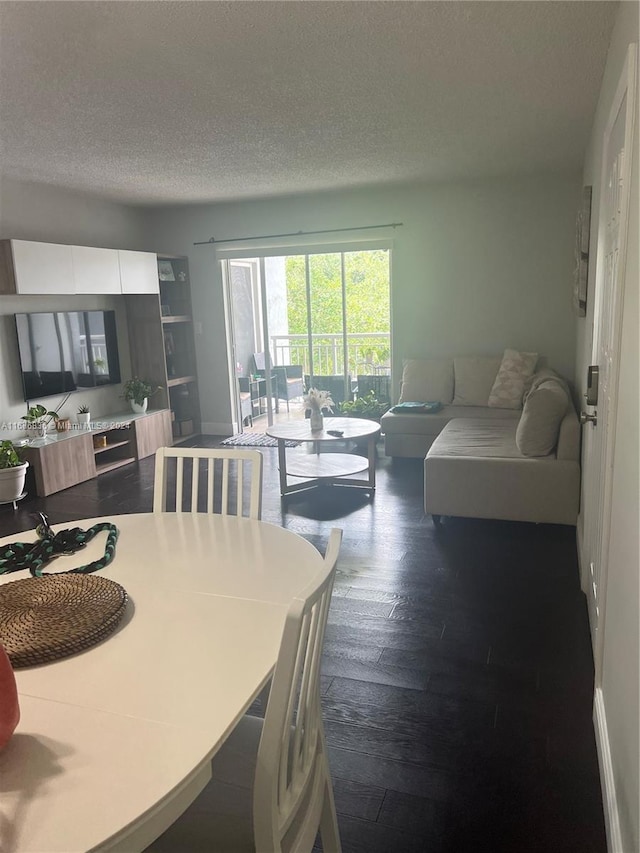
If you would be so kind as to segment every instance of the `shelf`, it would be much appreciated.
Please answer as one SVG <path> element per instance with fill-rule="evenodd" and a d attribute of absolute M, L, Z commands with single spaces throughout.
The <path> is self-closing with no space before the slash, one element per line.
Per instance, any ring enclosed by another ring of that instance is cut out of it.
<path fill-rule="evenodd" d="M 192 323 L 192 317 L 188 315 L 169 315 L 167 316 L 162 316 L 162 324 L 185 323 Z"/>
<path fill-rule="evenodd" d="M 135 457 L 128 457 L 108 462 L 96 464 L 96 471 L 98 475 L 106 472 L 135 462 Z"/>
<path fill-rule="evenodd" d="M 201 422 L 194 329 L 197 321 L 192 307 L 188 257 L 159 253 L 158 261 L 159 293 L 154 302 L 144 295 L 128 297 L 127 306 L 131 367 L 133 375 L 143 376 L 162 389 L 157 398 L 159 406 L 170 409 L 172 420 L 192 420 L 194 433 L 199 434 Z M 123 448 L 120 453 L 128 453 Z"/>
<path fill-rule="evenodd" d="M 176 377 L 169 379 L 167 383 L 169 388 L 178 386 L 190 383 L 196 382 L 196 377 L 192 375 L 186 375 L 188 376 Z"/>
<path fill-rule="evenodd" d="M 124 446 L 130 444 L 129 440 L 106 444 L 108 445 L 101 447 L 94 447 L 95 454 L 100 454 L 118 447 Z"/>

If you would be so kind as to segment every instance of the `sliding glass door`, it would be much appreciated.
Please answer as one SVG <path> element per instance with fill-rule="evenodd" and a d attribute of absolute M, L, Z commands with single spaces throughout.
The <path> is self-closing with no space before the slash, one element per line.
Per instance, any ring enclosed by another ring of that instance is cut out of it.
<path fill-rule="evenodd" d="M 253 401 L 253 419 L 263 417 L 269 425 L 284 402 L 289 417 L 305 415 L 299 396 L 290 400 L 284 381 L 297 390 L 290 377 L 302 375 L 305 389 L 316 387 L 330 391 L 337 411 L 340 403 L 377 388 L 379 396 L 390 396 L 390 270 L 388 249 L 368 249 L 348 252 L 321 252 L 224 260 L 229 310 L 228 329 L 230 360 L 237 367 L 238 395 L 259 369 L 255 354 L 261 354 L 265 382 L 260 389 L 252 388 L 252 393 L 265 392 L 258 405 Z"/>

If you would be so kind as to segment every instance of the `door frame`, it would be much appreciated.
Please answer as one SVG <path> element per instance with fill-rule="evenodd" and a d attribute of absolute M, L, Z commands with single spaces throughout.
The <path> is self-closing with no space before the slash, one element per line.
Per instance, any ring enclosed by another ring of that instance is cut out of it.
<path fill-rule="evenodd" d="M 313 374 L 313 343 L 310 278 L 310 257 L 316 255 L 341 254 L 341 276 L 343 335 L 342 352 L 345 368 L 345 399 L 348 393 L 346 374 L 348 345 L 346 329 L 346 291 L 344 254 L 354 252 L 369 252 L 382 249 L 388 253 L 389 331 L 390 371 L 393 377 L 393 284 L 392 275 L 393 241 L 384 238 L 369 241 L 351 240 L 347 243 L 323 243 L 273 247 L 260 247 L 222 250 L 217 253 L 217 260 L 221 267 L 229 373 L 233 417 L 239 417 L 240 413 L 236 375 L 232 281 L 229 269 L 229 263 L 240 263 L 252 269 L 253 291 L 255 302 L 253 321 L 256 337 L 262 337 L 264 342 L 268 407 L 268 425 L 272 424 L 273 416 L 272 411 L 273 389 L 271 381 L 269 341 L 267 286 L 265 264 L 265 257 L 305 256 L 305 285 L 307 305 L 307 330 L 310 374 Z M 234 432 L 239 424 L 233 423 Z"/>

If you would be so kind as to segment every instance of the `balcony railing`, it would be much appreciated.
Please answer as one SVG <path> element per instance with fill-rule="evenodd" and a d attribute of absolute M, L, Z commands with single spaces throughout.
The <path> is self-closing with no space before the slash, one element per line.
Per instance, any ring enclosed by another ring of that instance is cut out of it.
<path fill-rule="evenodd" d="M 390 374 L 390 334 L 382 332 L 347 334 L 347 373 L 354 377 L 360 375 Z M 345 371 L 343 334 L 313 334 L 312 339 L 312 349 L 313 371 L 314 375 L 343 375 Z M 303 334 L 292 334 L 288 335 L 272 335 L 270 349 L 276 365 L 293 364 L 302 365 L 305 374 L 311 373 L 308 336 Z"/>

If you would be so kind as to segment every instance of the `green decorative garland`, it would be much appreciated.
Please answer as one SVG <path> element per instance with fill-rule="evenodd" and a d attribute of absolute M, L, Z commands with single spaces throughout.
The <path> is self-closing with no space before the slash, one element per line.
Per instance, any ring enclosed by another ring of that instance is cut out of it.
<path fill-rule="evenodd" d="M 80 528 L 65 529 L 56 534 L 50 527 L 46 516 L 40 512 L 41 522 L 36 529 L 39 539 L 35 542 L 15 542 L 0 548 L 0 575 L 21 570 L 28 569 L 33 577 L 42 577 L 47 574 L 42 571 L 43 567 L 59 556 L 74 553 L 83 548 L 99 533 L 103 531 L 108 532 L 104 556 L 92 562 L 70 570 L 66 573 L 88 574 L 106 567 L 113 559 L 119 532 L 114 524 L 107 522 L 98 523 L 85 531 Z"/>

